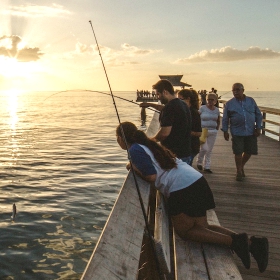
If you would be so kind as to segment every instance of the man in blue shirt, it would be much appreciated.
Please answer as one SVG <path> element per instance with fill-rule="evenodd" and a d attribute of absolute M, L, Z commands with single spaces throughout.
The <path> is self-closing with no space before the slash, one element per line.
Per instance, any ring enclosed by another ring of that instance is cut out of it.
<path fill-rule="evenodd" d="M 257 146 L 257 138 L 260 134 L 261 129 L 262 125 L 262 116 L 261 112 L 253 98 L 247 97 L 244 93 L 244 86 L 240 83 L 236 83 L 232 86 L 232 90 L 234 97 L 226 103 L 223 114 L 222 125 L 222 130 L 224 133 L 224 137 L 227 142 L 229 138 L 228 128 L 230 124 L 230 130 L 232 137 L 232 148 L 235 155 L 235 160 L 237 172 L 236 179 L 238 181 L 243 181 L 245 176 L 244 169 L 246 162 L 250 159 L 251 155 L 257 155 L 258 151 Z"/>

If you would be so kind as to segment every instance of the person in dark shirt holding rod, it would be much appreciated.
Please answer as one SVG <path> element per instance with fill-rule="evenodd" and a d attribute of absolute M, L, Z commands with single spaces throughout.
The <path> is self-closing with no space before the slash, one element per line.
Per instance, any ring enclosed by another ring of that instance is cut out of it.
<path fill-rule="evenodd" d="M 162 105 L 158 104 L 148 103 L 141 103 L 140 106 L 143 107 L 152 107 L 160 111 L 160 115 L 159 119 L 160 123 L 160 129 L 153 139 L 160 142 L 164 146 L 170 150 L 179 158 L 186 163 L 190 164 L 192 158 L 191 155 L 191 116 L 190 111 L 186 103 L 176 97 L 172 84 L 167 80 L 162 79 L 158 81 L 153 87 Z"/>
<path fill-rule="evenodd" d="M 232 148 L 235 155 L 235 160 L 237 172 L 236 177 L 236 181 L 243 181 L 245 176 L 244 169 L 245 165 L 252 155 L 257 155 L 258 151 L 257 146 L 257 138 L 260 134 L 262 125 L 262 116 L 261 112 L 253 98 L 249 97 L 244 94 L 244 86 L 240 83 L 236 83 L 232 85 L 232 90 L 234 97 L 226 103 L 223 113 L 222 126 L 222 130 L 224 133 L 224 137 L 227 142 L 229 138 L 228 128 L 230 123 L 230 130 L 232 137 Z"/>

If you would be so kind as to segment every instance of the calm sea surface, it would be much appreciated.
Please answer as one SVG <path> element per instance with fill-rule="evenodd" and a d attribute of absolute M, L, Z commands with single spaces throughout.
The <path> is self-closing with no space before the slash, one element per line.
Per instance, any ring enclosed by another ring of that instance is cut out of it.
<path fill-rule="evenodd" d="M 0 250 L 0 279 L 80 279 L 127 173 L 125 169 L 126 152 L 120 149 L 116 143 L 115 130 L 118 122 L 111 96 L 92 92 L 67 92 L 56 94 L 48 92 L 38 92 L 34 93 L 11 94 L 0 93 L 0 126 L 1 130 L 0 163 L 1 190 L 0 203 L 0 225 L 1 229 Z M 137 105 L 115 98 L 121 121 L 129 120 L 140 126 L 140 110 Z M 258 105 L 276 108 L 280 108 L 280 92 L 247 92 L 248 95 L 254 97 Z M 135 92 L 114 92 L 116 96 L 135 101 Z M 18 207 L 15 222 L 11 219 L 13 202 Z M 232 97 L 231 93 L 219 92 L 224 100 Z M 154 112 L 147 110 L 149 122 Z"/>

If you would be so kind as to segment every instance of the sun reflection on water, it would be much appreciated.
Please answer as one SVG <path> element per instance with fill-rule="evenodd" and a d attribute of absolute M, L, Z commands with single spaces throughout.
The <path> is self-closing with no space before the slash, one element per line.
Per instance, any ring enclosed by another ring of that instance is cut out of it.
<path fill-rule="evenodd" d="M 10 143 L 11 157 L 11 161 L 9 165 L 14 165 L 17 160 L 18 156 L 19 147 L 17 137 L 17 128 L 19 119 L 18 114 L 18 99 L 22 91 L 21 91 L 17 89 L 12 89 L 5 91 L 5 92 L 7 104 L 7 112 L 9 116 L 7 124 L 10 128 Z"/>
<path fill-rule="evenodd" d="M 21 91 L 16 89 L 11 89 L 7 91 L 6 92 L 8 104 L 8 109 L 7 107 L 10 116 L 10 120 L 9 123 L 10 127 L 13 131 L 16 130 L 16 125 L 18 121 L 18 117 L 17 113 L 18 107 L 18 96 L 20 95 Z"/>

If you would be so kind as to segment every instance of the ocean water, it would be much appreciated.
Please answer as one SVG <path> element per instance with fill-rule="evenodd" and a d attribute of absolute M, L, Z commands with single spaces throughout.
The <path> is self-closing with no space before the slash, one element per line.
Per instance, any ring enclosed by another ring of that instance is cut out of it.
<path fill-rule="evenodd" d="M 72 91 L 55 94 L 50 92 L 14 93 L 0 93 L 0 126 L 1 130 L 0 163 L 1 190 L 0 205 L 0 279 L 80 279 L 116 198 L 127 173 L 125 166 L 127 159 L 126 152 L 120 149 L 116 141 L 115 131 L 118 121 L 111 96 L 96 92 L 84 92 Z M 135 104 L 116 98 L 115 99 L 121 121 L 131 121 L 140 126 L 140 108 Z M 280 93 L 274 92 L 261 93 L 257 92 L 248 93 L 261 106 L 280 108 Z M 135 92 L 115 92 L 114 94 L 130 101 L 136 99 Z M 17 214 L 15 220 L 11 219 L 13 202 L 17 207 Z M 153 111 L 147 110 L 147 124 L 153 115 Z M 222 98 L 227 99 L 231 98 L 231 93 L 225 93 Z"/>

